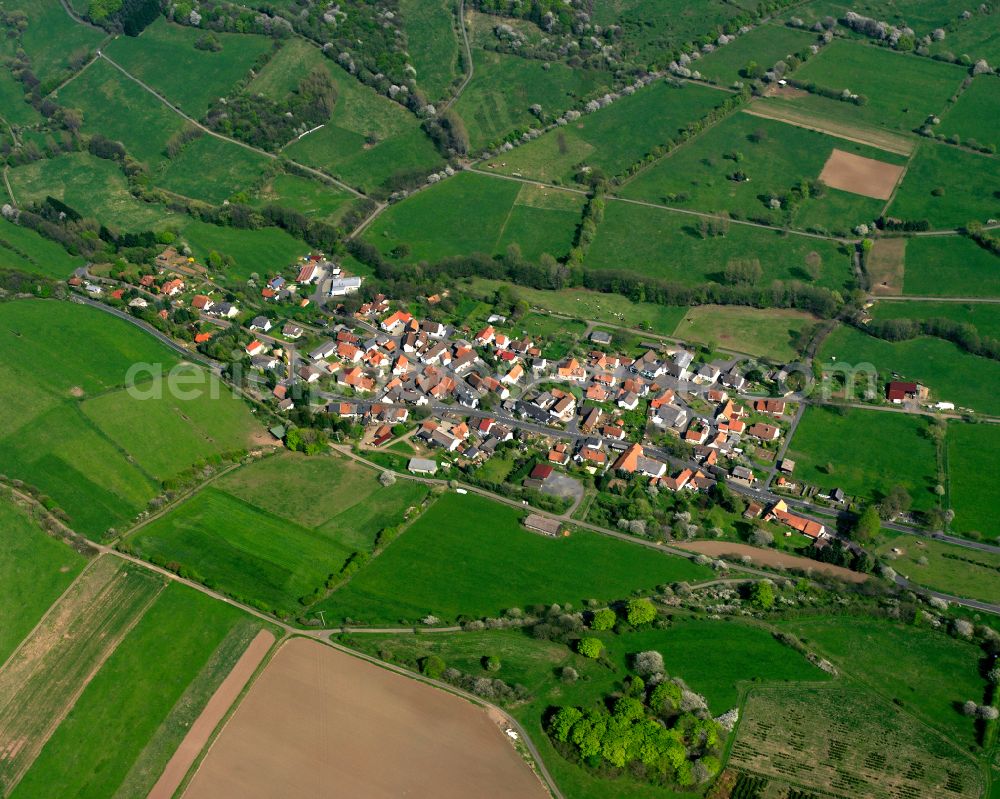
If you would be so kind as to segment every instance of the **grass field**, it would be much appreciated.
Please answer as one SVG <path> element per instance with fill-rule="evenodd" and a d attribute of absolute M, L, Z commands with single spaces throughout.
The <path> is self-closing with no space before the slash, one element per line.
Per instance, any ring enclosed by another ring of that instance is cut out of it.
<path fill-rule="evenodd" d="M 889 206 L 888 215 L 908 220 L 928 219 L 933 228 L 957 228 L 973 220 L 983 221 L 1000 215 L 1000 199 L 995 190 L 1000 183 L 1000 159 L 966 151 L 946 145 L 933 142 L 923 142 L 919 146 L 897 191 L 895 199 Z"/>
<path fill-rule="evenodd" d="M 880 214 L 885 201 L 826 187 L 821 196 L 802 200 L 790 215 L 787 209 L 770 209 L 769 197 L 785 197 L 804 180 L 816 182 L 834 149 L 896 165 L 906 164 L 905 157 L 803 128 L 743 113 L 736 113 L 685 145 L 625 186 L 621 193 L 626 197 L 711 212 L 728 212 L 737 217 L 763 221 L 780 226 L 789 216 L 795 226 L 847 233 L 860 222 L 872 220 Z M 738 183 L 728 177 L 739 168 L 749 179 Z"/>
<path fill-rule="evenodd" d="M 558 258 L 569 251 L 585 198 L 581 195 L 470 173 L 462 173 L 393 206 L 380 216 L 365 233 L 365 238 L 386 254 L 403 242 L 410 246 L 408 261 L 436 261 L 447 256 L 479 252 L 489 254 L 503 253 L 510 244 L 518 244 L 526 258 L 536 260 L 544 251 Z"/>
<path fill-rule="evenodd" d="M 928 116 L 942 112 L 949 98 L 957 91 L 966 71 L 961 67 L 892 51 L 887 49 L 845 40 L 835 40 L 793 74 L 796 81 L 813 82 L 822 87 L 839 92 L 846 89 L 869 98 L 866 104 L 843 103 L 843 116 L 880 124 L 897 129 L 912 130 L 921 127 Z"/>
<path fill-rule="evenodd" d="M 516 130 L 524 130 L 537 125 L 538 121 L 529 111 L 530 105 L 539 104 L 546 115 L 557 116 L 576 104 L 578 100 L 606 87 L 608 83 L 608 74 L 595 70 L 572 69 L 561 62 L 547 62 L 478 49 L 473 50 L 474 76 L 453 107 L 465 122 L 472 151 L 476 151 Z"/>
<path fill-rule="evenodd" d="M 835 357 L 838 363 L 852 365 L 873 364 L 884 378 L 897 374 L 908 380 L 915 380 L 930 388 L 933 401 L 953 401 L 957 406 L 988 414 L 1000 414 L 1000 399 L 994 389 L 1000 382 L 1000 365 L 995 361 L 966 353 L 956 345 L 940 339 L 924 337 L 902 342 L 894 343 L 871 337 L 853 328 L 841 327 L 827 338 L 821 349 L 821 357 L 826 364 Z"/>
<path fill-rule="evenodd" d="M 0 73 L 0 106 L 3 110 L 1 117 L 13 126 L 32 125 L 40 122 L 43 118 L 27 101 L 23 86 L 9 71 L 5 70 Z"/>
<path fill-rule="evenodd" d="M 969 54 L 973 60 L 984 58 L 993 64 L 1000 56 L 1000 34 L 995 25 L 990 24 L 988 20 L 984 22 L 978 15 L 974 15 L 970 20 L 960 23 L 954 31 L 950 31 L 946 39 L 940 42 L 932 43 L 931 52 L 936 54 L 948 52 L 962 54 Z"/>
<path fill-rule="evenodd" d="M 26 511 L 5 496 L 0 498 L 0 616 L 0 665 L 4 662 L 15 648 L 41 618 L 52 603 L 68 586 L 85 565 L 85 559 L 69 546 L 45 533 L 32 519 Z"/>
<path fill-rule="evenodd" d="M 585 164 L 611 175 L 617 174 L 675 135 L 689 123 L 700 118 L 727 98 L 727 94 L 698 84 L 688 83 L 679 88 L 661 80 L 637 91 L 634 95 L 623 97 L 607 107 L 548 133 L 490 161 L 497 171 L 506 174 L 516 174 L 549 182 L 570 184 L 579 164 Z"/>
<path fill-rule="evenodd" d="M 403 0 L 400 6 L 411 62 L 415 68 L 418 84 L 432 102 L 444 96 L 455 78 L 461 73 L 459 35 L 455 30 L 456 9 L 453 0 Z"/>
<path fill-rule="evenodd" d="M 143 616 L 164 587 L 163 579 L 144 570 L 126 565 L 118 559 L 105 557 L 93 563 L 0 670 L 0 726 L 3 749 L 9 753 L 0 764 L 0 787 L 7 796 L 34 761 L 54 728 L 71 709 L 93 673 L 104 664 L 130 630 Z"/>
<path fill-rule="evenodd" d="M 197 260 L 204 263 L 211 250 L 233 257 L 234 265 L 225 269 L 226 280 L 233 283 L 243 283 L 255 273 L 262 279 L 283 269 L 310 251 L 309 245 L 276 227 L 247 230 L 215 225 L 197 220 L 191 220 L 182 228 L 182 236 L 190 245 Z"/>
<path fill-rule="evenodd" d="M 705 78 L 718 83 L 727 85 L 742 79 L 740 72 L 751 60 L 767 69 L 788 55 L 802 52 L 818 40 L 816 34 L 776 24 L 762 25 L 702 58 L 694 66 Z"/>
<path fill-rule="evenodd" d="M 969 425 L 954 423 L 949 425 L 947 440 L 948 448 L 948 485 L 950 504 L 955 513 L 952 529 L 960 533 L 979 532 L 988 538 L 1000 538 L 1000 521 L 996 513 L 998 494 L 996 482 L 993 478 L 1000 466 L 1000 429 L 992 425 Z"/>
<path fill-rule="evenodd" d="M 944 318 L 957 322 L 975 326 L 981 336 L 1000 339 L 1000 304 L 993 303 L 914 301 L 899 301 L 883 300 L 874 305 L 869 311 L 874 319 L 905 319 L 924 320 L 934 318 Z"/>
<path fill-rule="evenodd" d="M 5 220 L 0 220 L 0 269 L 7 268 L 57 279 L 63 279 L 69 276 L 74 269 L 84 265 L 83 258 L 71 255 L 59 245 L 30 229 Z"/>
<path fill-rule="evenodd" d="M 73 81 L 58 92 L 58 101 L 65 107 L 78 109 L 83 112 L 83 131 L 92 134 L 100 134 L 123 143 L 130 156 L 153 168 L 165 158 L 165 146 L 169 138 L 185 124 L 183 119 L 168 108 L 159 100 L 103 59 L 99 59 Z"/>
<path fill-rule="evenodd" d="M 745 258 L 750 254 L 759 260 L 763 271 L 762 286 L 775 279 L 811 282 L 807 269 L 807 259 L 813 251 L 821 258 L 821 269 L 817 284 L 834 289 L 841 289 L 852 280 L 850 256 L 845 248 L 833 242 L 792 235 L 731 223 L 727 235 L 703 239 L 699 232 L 699 219 L 690 215 L 617 201 L 609 201 L 602 225 L 585 261 L 585 267 L 619 270 L 690 285 L 710 281 L 723 282 L 726 263 L 731 259 Z"/>
<path fill-rule="evenodd" d="M 338 88 L 338 101 L 330 120 L 319 130 L 311 133 L 289 145 L 284 151 L 289 157 L 313 167 L 321 169 L 351 185 L 366 191 L 383 187 L 394 175 L 419 170 L 431 171 L 444 162 L 431 141 L 422 130 L 418 119 L 395 102 L 359 82 L 317 53 L 311 57 L 325 64 Z"/>
<path fill-rule="evenodd" d="M 963 143 L 977 142 L 981 145 L 991 145 L 1000 149 L 1000 81 L 992 76 L 984 75 L 976 78 L 962 94 L 956 104 L 943 115 L 939 131 L 947 136 L 958 135 Z"/>
<path fill-rule="evenodd" d="M 307 40 L 293 37 L 282 41 L 282 45 L 248 85 L 247 92 L 251 94 L 259 94 L 277 102 L 282 102 L 287 99 L 289 93 L 295 90 L 314 67 L 323 65 L 326 60 L 318 48 Z"/>
<path fill-rule="evenodd" d="M 136 199 L 129 193 L 125 176 L 114 162 L 97 158 L 84 151 L 41 160 L 9 170 L 9 178 L 19 203 L 41 202 L 50 195 L 68 204 L 83 216 L 97 219 L 108 226 L 125 231 L 159 230 L 176 224 L 180 217 L 162 206 L 147 204 Z"/>
<path fill-rule="evenodd" d="M 333 457 L 308 459 L 275 456 L 230 474 L 140 530 L 128 542 L 141 556 L 182 566 L 202 582 L 257 605 L 286 614 L 302 609 L 297 600 L 322 587 L 329 575 L 338 573 L 353 551 L 369 552 L 379 529 L 401 523 L 406 508 L 419 504 L 427 489 L 405 482 L 385 489 L 378 484 L 375 473 Z M 302 502 L 303 490 L 312 499 Z"/>
<path fill-rule="evenodd" d="M 266 157 L 240 146 L 209 135 L 204 135 L 185 146 L 179 155 L 170 161 L 165 170 L 156 180 L 157 184 L 170 191 L 214 204 L 219 204 L 235 193 L 246 190 L 256 182 L 268 163 Z"/>
<path fill-rule="evenodd" d="M 791 361 L 798 357 L 803 332 L 811 329 L 817 322 L 816 318 L 806 313 L 788 309 L 757 309 L 739 306 L 692 306 L 674 330 L 673 335 L 684 340 L 721 347 L 783 363 Z"/>
<path fill-rule="evenodd" d="M 795 687 L 791 689 L 754 690 L 749 696 L 729 762 L 731 767 L 764 777 L 773 796 L 800 796 L 802 788 L 821 791 L 823 796 L 849 796 L 868 799 L 883 796 L 906 796 L 915 799 L 933 799 L 945 795 L 978 796 L 983 787 L 977 764 L 957 747 L 928 730 L 887 701 L 872 696 L 868 691 Z"/>
<path fill-rule="evenodd" d="M 658 557 L 643 548 L 582 531 L 557 541 L 525 531 L 519 524 L 520 512 L 476 496 L 444 495 L 388 549 L 319 607 L 331 618 L 351 619 L 378 625 L 417 620 L 430 613 L 446 621 L 461 615 L 494 615 L 509 607 L 554 602 L 578 602 L 592 596 L 608 599 L 622 597 L 637 589 L 680 580 L 700 580 L 712 572 L 679 558 Z"/>
<path fill-rule="evenodd" d="M 1000 604 L 1000 555 L 991 552 L 975 550 L 929 539 L 905 535 L 897 535 L 884 541 L 878 548 L 878 553 L 884 557 L 889 556 L 892 566 L 897 572 L 916 584 L 957 596 Z M 900 555 L 893 550 L 902 550 Z"/>
<path fill-rule="evenodd" d="M 239 610 L 178 584 L 171 584 L 114 652 L 77 701 L 70 716 L 59 727 L 13 795 L 19 799 L 51 797 L 57 795 L 93 799 L 114 796 L 160 726 L 243 615 Z M 153 779 L 130 796 L 146 795 L 157 775 Z M 174 735 L 173 746 L 180 743 L 180 736 Z"/>
<path fill-rule="evenodd" d="M 806 409 L 789 447 L 788 457 L 796 461 L 795 478 L 827 490 L 840 487 L 849 495 L 877 500 L 896 485 L 901 485 L 911 494 L 914 509 L 925 510 L 934 506 L 935 498 L 932 490 L 935 483 L 936 459 L 934 444 L 923 432 L 928 423 L 922 419 L 900 414 L 852 409 L 842 413 L 818 405 Z M 833 473 L 827 473 L 826 466 L 833 463 Z"/>
<path fill-rule="evenodd" d="M 21 10 L 27 14 L 28 25 L 21 37 L 24 49 L 30 58 L 32 70 L 50 89 L 69 74 L 69 63 L 76 55 L 94 50 L 105 37 L 104 33 L 88 26 L 78 24 L 67 14 L 58 0 L 6 0 L 5 10 Z"/>
<path fill-rule="evenodd" d="M 902 294 L 916 296 L 968 296 L 985 297 L 1000 297 L 1000 259 L 965 237 L 918 237 L 907 240 Z"/>
<path fill-rule="evenodd" d="M 269 180 L 253 198 L 252 203 L 260 208 L 273 203 L 300 212 L 309 218 L 336 224 L 351 205 L 354 196 L 341 188 L 315 180 L 285 173 L 282 173 Z"/>
<path fill-rule="evenodd" d="M 898 706 L 939 730 L 963 748 L 975 741 L 975 722 L 961 715 L 956 706 L 967 699 L 981 697 L 985 686 L 977 668 L 981 654 L 975 645 L 951 637 L 939 631 L 878 620 L 853 617 L 829 617 L 779 623 L 780 628 L 791 631 L 854 678 L 870 687 L 887 699 L 898 700 Z"/>
<path fill-rule="evenodd" d="M 118 36 L 107 48 L 107 54 L 131 74 L 151 86 L 174 104 L 194 118 L 201 118 L 215 100 L 228 94 L 233 85 L 247 74 L 256 59 L 272 47 L 272 41 L 268 37 L 245 34 L 216 33 L 223 48 L 217 52 L 195 48 L 195 42 L 204 34 L 200 29 L 172 24 L 162 17 L 148 27 L 137 37 Z"/>

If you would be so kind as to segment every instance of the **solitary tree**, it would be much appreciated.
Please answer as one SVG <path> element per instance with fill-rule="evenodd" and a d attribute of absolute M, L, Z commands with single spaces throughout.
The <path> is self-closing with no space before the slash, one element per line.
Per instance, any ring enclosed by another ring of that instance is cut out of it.
<path fill-rule="evenodd" d="M 656 619 L 657 613 L 655 608 L 651 602 L 647 599 L 630 599 L 626 605 L 626 616 L 628 623 L 634 626 L 639 626 L 650 623 Z"/>
<path fill-rule="evenodd" d="M 577 647 L 579 653 L 587 658 L 596 659 L 600 656 L 603 650 L 603 644 L 599 639 L 591 637 L 586 637 L 579 640 Z"/>
<path fill-rule="evenodd" d="M 643 675 L 662 674 L 665 670 L 663 657 L 660 652 L 653 650 L 639 652 L 635 657 L 635 670 L 638 674 Z"/>
<path fill-rule="evenodd" d="M 864 544 L 869 543 L 874 540 L 881 530 L 881 521 L 877 509 L 872 505 L 868 505 L 862 512 L 858 518 L 852 533 L 852 537 L 860 543 Z"/>
<path fill-rule="evenodd" d="M 763 610 L 767 610 L 773 607 L 775 599 L 773 585 L 770 580 L 763 580 L 753 585 L 750 592 L 750 601 L 754 606 Z"/>
<path fill-rule="evenodd" d="M 592 629 L 599 631 L 609 630 L 613 628 L 617 620 L 617 616 L 615 612 L 609 608 L 604 608 L 594 612 L 591 625 Z"/>

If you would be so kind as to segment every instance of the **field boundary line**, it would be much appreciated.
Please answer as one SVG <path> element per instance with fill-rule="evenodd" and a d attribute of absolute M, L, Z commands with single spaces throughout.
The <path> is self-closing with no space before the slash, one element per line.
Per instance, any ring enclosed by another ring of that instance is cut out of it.
<path fill-rule="evenodd" d="M 50 91 L 46 97 L 48 98 L 58 94 L 58 92 L 74 81 L 91 67 L 97 60 L 98 56 L 95 54 L 77 71 L 64 80 L 64 81 Z"/>
<path fill-rule="evenodd" d="M 7 788 L 8 795 L 14 791 L 23 778 L 32 767 L 50 739 L 72 711 L 85 690 L 122 643 L 144 617 L 169 584 L 163 580 L 159 586 L 124 628 L 120 630 L 112 640 L 110 645 L 97 660 L 90 671 L 69 696 L 61 712 L 55 715 L 46 729 L 39 736 L 35 753 L 20 769 L 11 775 Z"/>
<path fill-rule="evenodd" d="M 864 131 L 856 128 L 850 128 L 860 134 L 856 136 L 822 126 L 819 122 L 812 124 L 794 118 L 794 115 L 786 115 L 772 109 L 771 105 L 766 106 L 766 110 L 761 110 L 760 104 L 752 103 L 740 110 L 749 115 L 776 121 L 867 146 L 880 150 L 904 156 L 910 156 L 917 150 L 917 142 L 911 143 L 908 149 L 904 150 L 901 136 L 899 144 L 893 145 L 886 143 L 880 144 L 870 138 L 862 138 Z"/>
<path fill-rule="evenodd" d="M 885 216 L 894 202 L 900 188 L 917 153 L 919 148 L 914 147 L 897 179 L 887 200 L 881 211 L 881 216 Z M 905 260 L 904 262 L 904 276 L 905 274 Z"/>

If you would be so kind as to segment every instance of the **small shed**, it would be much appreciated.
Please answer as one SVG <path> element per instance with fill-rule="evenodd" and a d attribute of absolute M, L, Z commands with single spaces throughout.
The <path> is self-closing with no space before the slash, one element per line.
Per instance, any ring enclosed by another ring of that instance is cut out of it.
<path fill-rule="evenodd" d="M 561 525 L 558 520 L 536 514 L 529 514 L 524 520 L 524 526 L 529 530 L 549 536 L 556 537 L 560 536 Z"/>

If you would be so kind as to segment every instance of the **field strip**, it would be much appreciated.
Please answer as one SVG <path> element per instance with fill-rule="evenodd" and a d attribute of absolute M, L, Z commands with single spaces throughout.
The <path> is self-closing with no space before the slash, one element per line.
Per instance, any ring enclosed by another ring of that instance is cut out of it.
<path fill-rule="evenodd" d="M 780 108 L 772 104 L 763 105 L 754 102 L 750 107 L 742 109 L 743 113 L 789 124 L 794 126 L 880 149 L 900 155 L 910 156 L 915 148 L 915 143 L 903 137 L 877 131 L 869 131 L 816 118 L 792 108 Z"/>
<path fill-rule="evenodd" d="M 703 541 L 699 542 L 677 543 L 677 547 L 688 551 L 700 553 L 716 558 L 727 558 L 737 559 L 744 556 L 749 556 L 755 564 L 771 567 L 809 569 L 853 583 L 861 583 L 866 581 L 869 575 L 850 570 L 845 568 L 786 553 L 771 549 L 763 549 L 744 544 L 721 541 Z"/>
<path fill-rule="evenodd" d="M 206 705 L 171 758 L 162 774 L 148 795 L 148 799 L 171 799 L 214 731 L 247 684 L 275 642 L 274 634 L 266 630 L 261 630 L 252 641 Z"/>
<path fill-rule="evenodd" d="M 45 744 L 68 714 L 89 683 L 116 649 L 118 645 L 140 620 L 165 587 L 165 583 L 151 572 L 129 568 L 116 559 L 100 558 L 86 573 L 86 578 L 73 583 L 74 590 L 64 595 L 39 627 L 21 645 L 0 671 L 0 780 L 0 795 L 8 795 L 35 760 Z"/>

